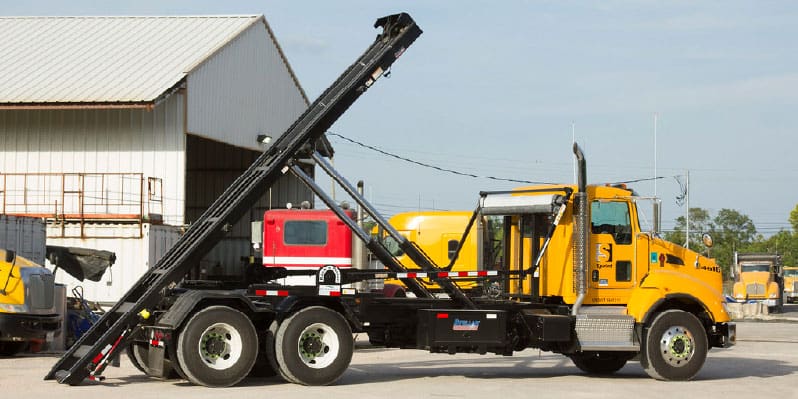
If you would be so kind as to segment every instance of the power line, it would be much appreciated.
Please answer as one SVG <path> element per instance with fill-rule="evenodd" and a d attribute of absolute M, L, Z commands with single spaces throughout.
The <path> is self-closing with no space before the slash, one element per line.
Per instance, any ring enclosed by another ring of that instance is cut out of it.
<path fill-rule="evenodd" d="M 330 131 L 328 130 L 327 135 L 335 136 L 354 144 L 393 158 L 424 167 L 444 172 L 461 176 L 511 182 L 529 184 L 553 184 L 548 182 L 541 182 L 506 178 L 491 176 L 482 176 L 470 173 L 458 171 L 418 161 L 392 153 L 382 149 L 369 145 Z"/>

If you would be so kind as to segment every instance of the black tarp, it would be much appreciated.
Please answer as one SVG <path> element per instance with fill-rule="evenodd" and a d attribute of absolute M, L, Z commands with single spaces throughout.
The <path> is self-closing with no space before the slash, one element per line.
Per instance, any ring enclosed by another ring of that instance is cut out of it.
<path fill-rule="evenodd" d="M 95 282 L 100 281 L 107 268 L 114 264 L 116 258 L 115 253 L 109 251 L 70 247 L 52 246 L 47 244 L 46 249 L 46 254 L 48 261 L 56 267 L 64 270 L 72 276 L 80 281 L 87 279 Z"/>

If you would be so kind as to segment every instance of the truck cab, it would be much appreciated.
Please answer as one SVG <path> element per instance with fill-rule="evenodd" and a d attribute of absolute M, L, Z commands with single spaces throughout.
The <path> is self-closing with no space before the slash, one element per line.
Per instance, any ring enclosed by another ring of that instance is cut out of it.
<path fill-rule="evenodd" d="M 737 302 L 743 303 L 752 301 L 766 304 L 770 312 L 781 312 L 783 307 L 783 294 L 784 286 L 781 256 L 777 254 L 735 254 L 735 275 L 736 281 L 733 287 L 733 296 Z"/>
<path fill-rule="evenodd" d="M 798 301 L 798 267 L 792 266 L 786 266 L 783 268 L 784 274 L 784 300 L 790 303 Z"/>

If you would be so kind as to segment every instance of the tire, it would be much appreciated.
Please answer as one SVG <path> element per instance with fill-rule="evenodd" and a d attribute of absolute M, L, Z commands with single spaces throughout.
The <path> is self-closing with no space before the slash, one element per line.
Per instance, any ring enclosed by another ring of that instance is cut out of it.
<path fill-rule="evenodd" d="M 134 342 L 131 342 L 127 347 L 125 352 L 128 358 L 135 368 L 146 375 L 146 371 L 143 365 L 147 363 L 147 355 L 140 349 L 145 345 Z"/>
<path fill-rule="evenodd" d="M 305 385 L 328 385 L 334 383 L 348 368 L 353 352 L 353 342 L 351 329 L 348 323 L 339 313 L 324 307 L 315 306 L 303 309 L 282 322 L 277 331 L 275 338 L 275 357 L 281 371 L 290 381 Z"/>
<path fill-rule="evenodd" d="M 658 380 L 681 381 L 693 379 L 702 367 L 706 359 L 708 348 L 708 342 L 705 329 L 697 317 L 692 314 L 678 310 L 668 310 L 655 316 L 645 336 L 641 356 L 641 365 L 649 376 Z"/>
<path fill-rule="evenodd" d="M 630 357 L 626 352 L 583 352 L 581 353 L 573 354 L 569 356 L 573 363 L 581 370 L 589 374 L 606 375 L 612 374 L 621 369 L 627 362 Z"/>
<path fill-rule="evenodd" d="M 257 359 L 258 349 L 258 341 L 256 331 L 249 318 L 240 311 L 224 306 L 212 306 L 195 313 L 185 324 L 178 336 L 177 345 L 177 358 L 183 373 L 190 382 L 209 387 L 226 387 L 234 385 L 247 376 Z"/>
<path fill-rule="evenodd" d="M 287 382 L 299 384 L 299 382 L 293 380 L 281 369 L 276 357 L 275 337 L 279 328 L 279 323 L 274 320 L 271 324 L 266 336 L 265 343 L 265 353 L 270 365 L 283 380 Z"/>
<path fill-rule="evenodd" d="M 0 341 L 0 356 L 4 357 L 8 357 L 13 356 L 25 350 L 27 346 L 28 342 L 12 341 Z"/>
<path fill-rule="evenodd" d="M 126 353 L 130 361 L 136 369 L 147 375 L 160 378 L 174 379 L 181 377 L 173 362 L 168 357 L 164 359 L 163 367 L 168 367 L 170 370 L 165 378 L 158 375 L 153 376 L 147 371 L 146 366 L 148 364 L 149 346 L 147 343 L 137 342 L 132 342 L 126 349 Z"/>

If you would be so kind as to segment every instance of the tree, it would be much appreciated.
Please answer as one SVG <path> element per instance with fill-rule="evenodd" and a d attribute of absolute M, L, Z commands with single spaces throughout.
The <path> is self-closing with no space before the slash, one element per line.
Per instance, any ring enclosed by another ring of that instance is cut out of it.
<path fill-rule="evenodd" d="M 792 227 L 792 230 L 794 234 L 798 234 L 798 203 L 790 213 L 789 217 L 789 221 Z"/>
<path fill-rule="evenodd" d="M 690 228 L 690 248 L 696 249 L 700 248 L 704 248 L 701 238 L 702 234 L 710 231 L 712 225 L 709 212 L 702 208 L 689 208 Z M 686 223 L 686 218 L 680 215 L 676 220 L 674 231 L 665 233 L 664 238 L 669 241 L 682 245 L 685 243 Z"/>
<path fill-rule="evenodd" d="M 735 251 L 742 252 L 744 248 L 752 243 L 757 236 L 755 227 L 751 219 L 747 216 L 735 210 L 725 208 L 720 210 L 713 220 L 712 234 L 716 245 L 712 251 L 712 255 L 727 275 L 730 267 L 733 262 L 733 255 Z"/>

